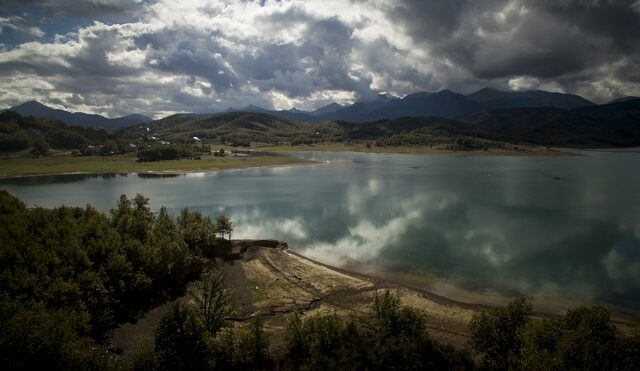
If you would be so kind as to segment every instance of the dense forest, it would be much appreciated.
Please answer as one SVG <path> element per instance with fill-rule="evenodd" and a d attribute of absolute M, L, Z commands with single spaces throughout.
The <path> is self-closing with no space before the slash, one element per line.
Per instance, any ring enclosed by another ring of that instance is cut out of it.
<path fill-rule="evenodd" d="M 95 129 L 78 126 L 70 126 L 61 121 L 42 118 L 26 117 L 12 111 L 2 111 L 0 115 L 0 155 L 32 149 L 29 154 L 35 156 L 47 156 L 50 150 L 72 151 L 78 155 L 108 155 L 131 151 L 130 143 L 107 133 L 102 129 Z"/>
<path fill-rule="evenodd" d="M 640 335 L 624 336 L 609 322 L 608 312 L 603 307 L 577 308 L 558 318 L 532 319 L 530 303 L 520 298 L 507 306 L 474 315 L 470 325 L 469 352 L 463 352 L 444 346 L 431 338 L 428 331 L 428 321 L 421 311 L 403 305 L 391 291 L 379 292 L 371 304 L 368 315 L 343 319 L 335 315 L 302 316 L 292 313 L 283 332 L 283 345 L 278 348 L 271 347 L 260 318 L 256 317 L 248 326 L 231 326 L 232 301 L 221 273 L 205 269 L 208 256 L 220 246 L 221 237 L 230 236 L 234 227 L 228 217 L 221 216 L 214 220 L 197 212 L 184 209 L 175 217 L 164 208 L 153 213 L 146 198 L 139 194 L 131 200 L 122 195 L 109 214 L 87 207 L 30 208 L 6 191 L 0 191 L 0 287 L 0 368 L 5 369 L 125 369 L 148 370 L 213 369 L 450 369 L 586 369 L 635 370 L 640 368 Z M 155 346 L 141 350 L 131 359 L 122 362 L 108 347 L 108 333 L 118 324 L 135 319 L 154 306 L 185 295 L 186 283 L 198 279 L 197 291 L 170 305 L 155 332 Z"/>

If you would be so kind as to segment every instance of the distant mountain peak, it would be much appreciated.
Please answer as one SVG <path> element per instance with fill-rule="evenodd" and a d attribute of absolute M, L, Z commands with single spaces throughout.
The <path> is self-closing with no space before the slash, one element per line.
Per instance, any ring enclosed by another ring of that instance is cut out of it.
<path fill-rule="evenodd" d="M 382 92 L 384 93 L 378 93 L 377 95 L 365 97 L 361 99 L 360 99 L 355 103 L 363 103 L 380 102 L 384 102 L 397 100 L 402 99 L 392 94 L 387 92 Z"/>
<path fill-rule="evenodd" d="M 251 104 L 249 104 L 240 110 L 240 111 L 244 111 L 256 113 L 268 112 L 271 111 L 262 107 Z"/>
<path fill-rule="evenodd" d="M 333 113 L 345 108 L 337 103 L 334 102 L 327 105 L 321 107 L 311 112 L 312 115 L 317 116 L 319 115 Z"/>

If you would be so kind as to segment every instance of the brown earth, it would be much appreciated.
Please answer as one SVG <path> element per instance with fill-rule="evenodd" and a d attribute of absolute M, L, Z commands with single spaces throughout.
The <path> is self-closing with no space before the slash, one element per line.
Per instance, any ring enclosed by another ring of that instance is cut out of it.
<path fill-rule="evenodd" d="M 367 315 L 375 294 L 388 289 L 397 294 L 404 305 L 409 305 L 424 311 L 430 333 L 435 339 L 460 349 L 464 348 L 468 339 L 468 324 L 473 314 L 481 310 L 505 304 L 510 298 L 496 295 L 483 295 L 441 284 L 436 281 L 405 274 L 380 271 L 372 273 L 359 266 L 356 271 L 332 267 L 313 261 L 287 249 L 286 244 L 271 240 L 257 241 L 234 241 L 223 257 L 211 257 L 208 269 L 221 269 L 225 274 L 227 286 L 233 294 L 236 312 L 229 320 L 241 327 L 258 315 L 264 320 L 265 330 L 270 336 L 272 348 L 278 347 L 282 342 L 281 335 L 289 315 L 295 311 L 304 316 L 333 313 L 340 316 L 361 318 Z M 114 330 L 110 340 L 113 348 L 122 350 L 124 356 L 153 345 L 153 332 L 167 307 L 166 303 L 150 311 L 135 324 L 125 324 Z M 612 311 L 612 322 L 625 332 L 630 332 L 640 327 L 638 312 L 621 310 Z M 562 313 L 562 307 L 542 302 L 533 306 L 537 317 L 555 316 Z M 177 300 L 190 300 L 188 295 Z M 190 290 L 196 286 L 192 282 Z"/>

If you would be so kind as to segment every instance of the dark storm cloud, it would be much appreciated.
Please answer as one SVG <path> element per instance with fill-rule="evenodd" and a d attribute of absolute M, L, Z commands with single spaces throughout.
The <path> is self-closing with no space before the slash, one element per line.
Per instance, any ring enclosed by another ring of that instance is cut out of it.
<path fill-rule="evenodd" d="M 138 48 L 147 49 L 146 58 L 146 65 L 151 68 L 174 74 L 178 74 L 205 79 L 213 85 L 213 90 L 217 92 L 224 92 L 239 85 L 238 78 L 225 60 L 229 53 L 226 47 L 222 46 L 216 39 L 224 35 L 217 32 L 206 32 L 186 27 L 168 28 L 164 30 L 136 37 L 135 42 Z"/>
<path fill-rule="evenodd" d="M 471 72 L 475 76 L 482 79 L 491 79 L 521 75 L 549 79 L 572 73 L 579 74 L 585 70 L 630 58 L 637 67 L 638 61 L 636 51 L 640 42 L 640 14 L 635 1 L 583 1 L 579 0 L 549 1 L 530 0 L 514 1 L 473 1 L 469 0 L 433 1 L 403 0 L 394 10 L 394 14 L 415 42 L 433 47 L 434 54 L 448 57 Z"/>
<path fill-rule="evenodd" d="M 207 112 L 252 104 L 283 109 L 296 105 L 309 109 L 335 101 L 342 103 L 372 97 L 383 91 L 403 95 L 423 90 L 450 89 L 467 93 L 487 85 L 505 89 L 546 89 L 580 94 L 602 103 L 620 95 L 640 95 L 640 1 L 516 0 L 343 0 L 311 0 L 303 2 L 225 0 L 73 0 L 1 1 L 0 20 L 0 85 L 0 105 L 9 106 L 31 99 L 113 115 L 133 110 L 152 115 L 159 112 L 186 111 Z"/>
<path fill-rule="evenodd" d="M 259 86 L 266 88 L 272 86 L 290 96 L 299 97 L 307 96 L 319 89 L 328 89 L 354 91 L 358 96 L 367 97 L 374 94 L 369 86 L 371 82 L 367 77 L 355 78 L 349 74 L 351 68 L 350 60 L 354 45 L 352 38 L 353 28 L 335 17 L 327 19 L 319 19 L 298 8 L 293 8 L 285 12 L 278 12 L 259 20 L 267 28 L 278 29 L 301 26 L 305 35 L 297 40 L 281 44 L 268 45 L 260 49 L 255 56 L 246 56 L 245 61 L 236 61 L 246 75 L 256 80 Z"/>
<path fill-rule="evenodd" d="M 3 0 L 0 3 L 5 10 L 23 10 L 27 9 L 31 10 L 36 9 L 42 10 L 46 16 L 57 16 L 61 15 L 81 18 L 88 17 L 95 17 L 116 16 L 139 11 L 143 4 L 151 2 L 151 0 Z"/>

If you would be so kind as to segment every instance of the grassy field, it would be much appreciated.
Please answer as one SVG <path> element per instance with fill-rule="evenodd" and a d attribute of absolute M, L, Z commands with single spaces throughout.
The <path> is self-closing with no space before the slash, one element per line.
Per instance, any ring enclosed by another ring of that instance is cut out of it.
<path fill-rule="evenodd" d="M 195 171 L 237 169 L 242 168 L 310 163 L 310 161 L 292 157 L 281 156 L 215 157 L 199 160 L 176 160 L 140 163 L 136 161 L 136 157 L 132 155 L 115 155 L 106 157 L 98 156 L 75 157 L 71 156 L 55 156 L 40 158 L 13 158 L 0 160 L 0 177 L 27 175 L 67 173 L 152 172 L 186 172 Z"/>
<path fill-rule="evenodd" d="M 438 154 L 469 155 L 504 155 L 515 156 L 522 155 L 526 156 L 533 155 L 566 155 L 567 153 L 557 149 L 547 149 L 546 147 L 518 146 L 514 148 L 491 148 L 487 150 L 459 151 L 427 146 L 390 146 L 380 147 L 374 146 L 368 147 L 364 144 L 323 143 L 312 145 L 303 145 L 287 146 L 289 145 L 259 147 L 260 151 L 277 152 L 319 151 L 347 151 L 360 152 L 383 153 L 400 153 L 423 154 Z"/>

